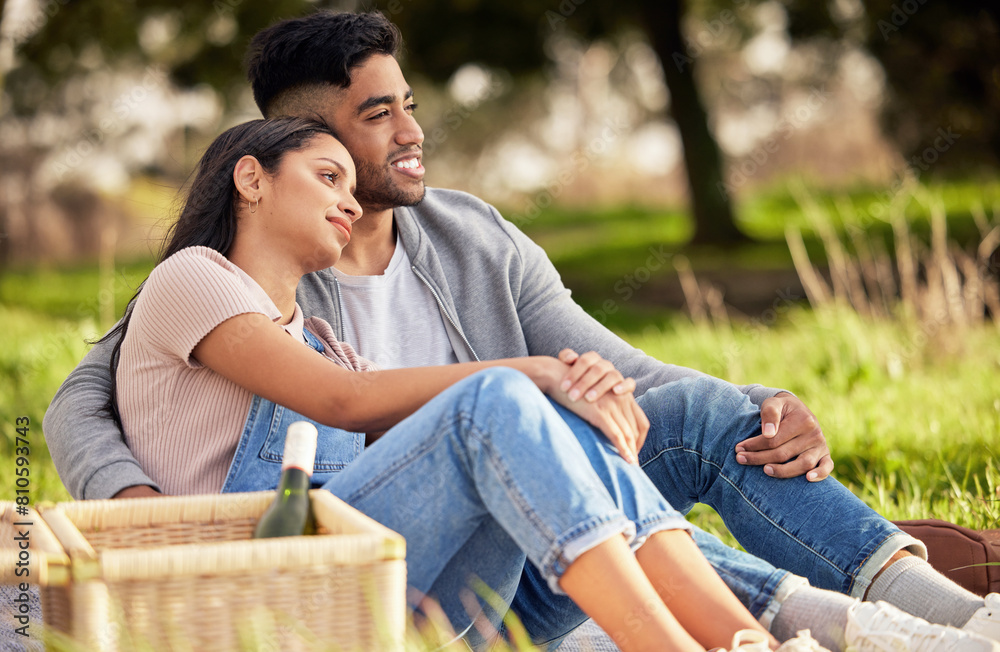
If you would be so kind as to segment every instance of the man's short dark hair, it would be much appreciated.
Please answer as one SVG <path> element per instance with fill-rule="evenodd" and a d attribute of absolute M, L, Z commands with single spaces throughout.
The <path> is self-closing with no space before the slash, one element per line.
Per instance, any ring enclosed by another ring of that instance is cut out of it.
<path fill-rule="evenodd" d="M 304 17 L 281 21 L 257 33 L 251 41 L 246 58 L 247 75 L 251 85 L 255 102 L 264 116 L 269 116 L 273 101 L 288 90 L 328 84 L 341 88 L 347 88 L 351 82 L 350 71 L 374 54 L 395 56 L 401 44 L 399 29 L 380 12 L 355 13 L 320 11 Z"/>

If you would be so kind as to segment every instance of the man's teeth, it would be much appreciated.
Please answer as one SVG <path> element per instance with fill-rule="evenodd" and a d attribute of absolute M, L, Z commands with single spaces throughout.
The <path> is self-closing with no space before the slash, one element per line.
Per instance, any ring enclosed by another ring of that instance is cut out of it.
<path fill-rule="evenodd" d="M 412 158 L 396 162 L 393 165 L 396 167 L 410 169 L 416 169 L 420 164 L 417 158 Z"/>

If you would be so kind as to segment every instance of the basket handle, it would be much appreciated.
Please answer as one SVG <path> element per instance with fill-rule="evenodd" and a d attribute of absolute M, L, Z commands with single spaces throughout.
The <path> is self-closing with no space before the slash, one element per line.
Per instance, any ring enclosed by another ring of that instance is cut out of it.
<path fill-rule="evenodd" d="M 43 518 L 58 541 L 69 555 L 75 567 L 78 561 L 85 562 L 92 562 L 96 564 L 98 557 L 96 552 L 83 535 L 66 515 L 59 506 L 44 510 Z"/>

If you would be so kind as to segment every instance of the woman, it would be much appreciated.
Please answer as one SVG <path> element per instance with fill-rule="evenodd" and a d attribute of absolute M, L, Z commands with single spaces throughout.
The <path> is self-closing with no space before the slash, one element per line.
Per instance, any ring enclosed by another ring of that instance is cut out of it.
<path fill-rule="evenodd" d="M 285 425 L 304 416 L 322 425 L 314 481 L 407 538 L 409 584 L 438 598 L 450 618 L 462 618 L 458 589 L 472 573 L 490 585 L 521 565 L 525 555 L 540 568 L 553 591 L 568 595 L 626 650 L 698 650 L 729 645 L 738 630 L 750 629 L 774 646 L 775 642 L 733 596 L 695 548 L 682 516 L 665 503 L 634 462 L 649 424 L 631 395 L 634 385 L 605 364 L 564 351 L 563 360 L 539 357 L 380 372 L 335 338 L 326 321 L 303 318 L 294 297 L 301 275 L 335 265 L 362 211 L 353 197 L 355 170 L 349 154 L 325 126 L 297 118 L 253 121 L 227 130 L 205 152 L 188 199 L 159 263 L 130 304 L 123 322 L 107 337 L 119 337 L 111 372 L 117 383 L 111 406 L 144 470 L 170 494 L 267 489 L 276 485 Z M 594 400 L 572 401 L 558 385 L 569 369 L 581 394 L 593 393 Z"/>

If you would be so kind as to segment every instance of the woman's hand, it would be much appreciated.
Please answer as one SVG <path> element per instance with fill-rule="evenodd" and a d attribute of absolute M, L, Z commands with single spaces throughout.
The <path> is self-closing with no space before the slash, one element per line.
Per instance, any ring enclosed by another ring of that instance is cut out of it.
<path fill-rule="evenodd" d="M 636 402 L 633 393 L 635 386 L 634 379 L 623 377 L 611 363 L 592 352 L 579 355 L 568 348 L 559 353 L 559 363 L 548 357 L 553 364 L 551 381 L 538 385 L 556 401 L 599 429 L 617 449 L 622 457 L 631 463 L 638 463 L 638 452 L 642 447 L 649 428 L 648 419 Z"/>
<path fill-rule="evenodd" d="M 631 378 L 625 378 L 609 361 L 592 351 L 580 355 L 570 349 L 562 349 L 557 359 L 570 366 L 560 385 L 560 390 L 566 393 L 570 401 L 577 401 L 582 397 L 589 402 L 594 402 L 609 392 L 618 395 L 631 394 L 636 389 L 635 381 Z"/>
<path fill-rule="evenodd" d="M 643 445 L 650 426 L 649 421 L 631 393 L 620 395 L 606 393 L 595 401 L 571 401 L 567 393 L 559 390 L 550 393 L 553 399 L 602 431 L 626 461 L 633 464 L 638 464 L 638 453 Z"/>

